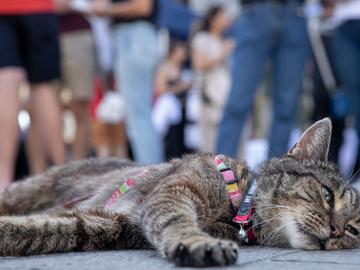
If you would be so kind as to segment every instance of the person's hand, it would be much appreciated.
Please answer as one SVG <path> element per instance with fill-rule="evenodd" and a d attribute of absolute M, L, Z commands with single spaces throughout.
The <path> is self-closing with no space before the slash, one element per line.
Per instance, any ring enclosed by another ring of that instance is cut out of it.
<path fill-rule="evenodd" d="M 60 14 L 62 14 L 67 13 L 71 11 L 71 9 L 70 5 L 69 0 L 54 0 L 55 8 L 56 12 Z"/>
<path fill-rule="evenodd" d="M 323 0 L 323 4 L 322 2 L 324 8 L 323 13 L 323 17 L 327 18 L 332 16 L 333 15 L 334 7 L 335 9 L 335 4 L 336 0 L 325 0 L 324 2 Z M 341 0 L 339 0 L 340 3 Z M 346 1 L 348 0 L 344 0 Z"/>
<path fill-rule="evenodd" d="M 323 16 L 324 18 L 328 18 L 332 16 L 334 11 L 334 7 L 325 7 L 323 12 Z"/>
<path fill-rule="evenodd" d="M 183 81 L 181 82 L 182 86 L 182 89 L 187 90 L 188 90 L 192 87 L 193 83 L 193 81 L 191 80 L 185 80 L 187 81 Z"/>
<path fill-rule="evenodd" d="M 90 13 L 97 16 L 110 16 L 111 14 L 111 3 L 107 0 L 94 0 L 90 6 Z"/>
<path fill-rule="evenodd" d="M 224 51 L 226 55 L 227 55 L 231 54 L 235 47 L 235 43 L 234 40 L 230 39 L 226 39 L 224 42 Z"/>

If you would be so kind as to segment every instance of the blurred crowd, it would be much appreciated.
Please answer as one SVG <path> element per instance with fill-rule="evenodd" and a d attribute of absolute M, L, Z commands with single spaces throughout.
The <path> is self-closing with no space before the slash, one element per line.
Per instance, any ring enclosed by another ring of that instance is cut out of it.
<path fill-rule="evenodd" d="M 334 163 L 341 163 L 341 152 L 351 130 L 356 138 L 360 131 L 360 0 L 125 0 L 1 0 L 0 8 L 0 188 L 23 176 L 41 173 L 51 166 L 92 156 L 130 158 L 142 164 L 158 163 L 193 152 L 222 153 L 235 158 L 245 158 L 254 166 L 266 158 L 283 156 L 299 130 L 322 117 L 332 117 L 334 127 L 330 158 Z M 350 143 L 352 157 L 351 166 L 342 173 L 358 172 L 360 168 L 360 154 L 355 137 Z"/>

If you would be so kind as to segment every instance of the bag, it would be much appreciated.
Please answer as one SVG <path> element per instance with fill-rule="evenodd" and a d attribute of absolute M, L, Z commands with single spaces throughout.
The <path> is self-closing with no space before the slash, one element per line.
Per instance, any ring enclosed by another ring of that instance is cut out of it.
<path fill-rule="evenodd" d="M 125 118 L 125 102 L 123 97 L 121 93 L 113 90 L 105 90 L 110 87 L 105 86 L 104 80 L 98 77 L 94 82 L 94 87 L 93 96 L 90 102 L 90 114 L 92 120 L 97 120 L 103 123 L 108 124 L 117 124 L 122 122 Z"/>
<path fill-rule="evenodd" d="M 121 93 L 114 91 L 107 91 L 104 96 L 100 103 L 98 105 L 96 110 L 97 118 L 100 122 L 110 124 L 117 124 L 122 122 L 125 118 L 125 102 L 123 97 Z"/>

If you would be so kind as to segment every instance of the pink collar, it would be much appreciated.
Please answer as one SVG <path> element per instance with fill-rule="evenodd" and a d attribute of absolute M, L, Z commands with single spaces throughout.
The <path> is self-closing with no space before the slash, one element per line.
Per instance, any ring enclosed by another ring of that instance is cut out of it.
<path fill-rule="evenodd" d="M 224 156 L 222 155 L 217 155 L 214 160 L 217 169 L 220 173 L 226 185 L 226 188 L 231 201 L 233 207 L 237 210 L 237 214 L 233 220 L 235 223 L 239 224 L 240 228 L 239 235 L 242 242 L 248 243 L 252 243 L 256 242 L 256 236 L 254 231 L 251 225 L 251 218 L 254 212 L 253 200 L 254 194 L 256 190 L 256 179 L 251 182 L 248 187 L 244 197 L 238 185 L 238 180 L 235 175 L 232 169 L 225 164 L 223 160 Z"/>
<path fill-rule="evenodd" d="M 145 169 L 136 174 L 131 178 L 126 179 L 125 182 L 124 182 L 115 189 L 107 201 L 105 205 L 106 208 L 110 208 L 111 207 L 117 202 L 119 198 L 129 191 L 136 183 L 136 178 L 140 178 L 145 176 L 148 171 L 148 169 Z"/>

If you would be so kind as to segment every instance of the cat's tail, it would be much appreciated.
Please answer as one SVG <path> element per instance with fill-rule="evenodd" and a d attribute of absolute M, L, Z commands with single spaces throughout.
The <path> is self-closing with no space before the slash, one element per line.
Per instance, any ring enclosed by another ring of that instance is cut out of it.
<path fill-rule="evenodd" d="M 73 212 L 63 213 L 57 216 L 28 216 L 0 217 L 0 256 L 22 256 L 51 253 L 77 251 L 101 250 L 114 249 L 137 249 L 150 248 L 150 245 L 142 234 L 140 228 L 134 224 L 131 224 L 126 216 L 109 214 L 103 211 L 93 211 L 89 212 Z"/>

